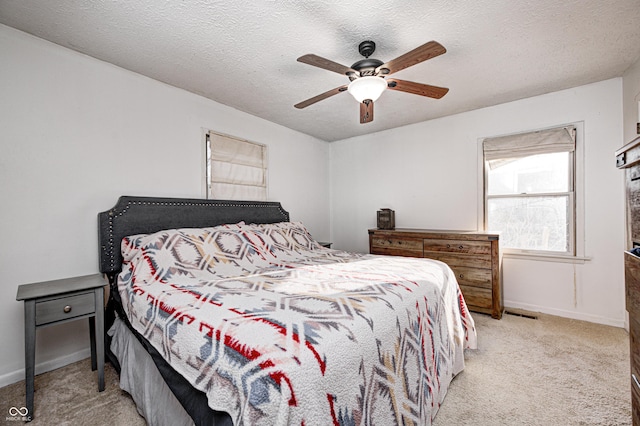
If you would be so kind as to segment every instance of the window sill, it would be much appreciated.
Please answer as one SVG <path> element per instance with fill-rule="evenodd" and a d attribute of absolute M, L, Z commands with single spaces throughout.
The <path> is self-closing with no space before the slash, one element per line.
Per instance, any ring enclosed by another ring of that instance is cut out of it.
<path fill-rule="evenodd" d="M 503 258 L 516 259 L 539 261 L 556 262 L 564 263 L 583 264 L 587 261 L 589 261 L 593 258 L 588 257 L 565 255 L 554 254 L 540 253 L 525 253 L 507 252 L 503 252 Z"/>

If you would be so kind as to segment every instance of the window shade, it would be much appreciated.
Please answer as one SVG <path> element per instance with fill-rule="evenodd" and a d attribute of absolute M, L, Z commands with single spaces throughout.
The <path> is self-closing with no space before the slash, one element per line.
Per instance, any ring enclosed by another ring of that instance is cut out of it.
<path fill-rule="evenodd" d="M 575 129 L 572 125 L 567 127 L 558 128 L 505 136 L 484 139 L 483 144 L 483 149 L 485 161 L 510 158 L 518 158 L 533 155 L 562 152 L 571 152 L 575 151 Z"/>
<path fill-rule="evenodd" d="M 209 189 L 209 197 L 219 199 L 242 200 L 254 200 L 263 201 L 267 199 L 266 192 L 266 146 L 235 138 L 211 132 L 207 135 L 209 147 L 208 169 Z"/>

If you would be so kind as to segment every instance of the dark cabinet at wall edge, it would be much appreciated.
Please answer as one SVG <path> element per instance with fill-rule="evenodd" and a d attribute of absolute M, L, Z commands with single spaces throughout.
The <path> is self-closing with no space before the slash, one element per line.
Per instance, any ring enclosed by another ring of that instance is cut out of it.
<path fill-rule="evenodd" d="M 625 294 L 626 308 L 629 314 L 630 364 L 631 369 L 630 373 L 633 426 L 640 426 L 640 258 L 637 254 L 637 247 L 640 247 L 640 136 L 616 151 L 616 167 L 625 171 L 625 182 L 627 217 L 626 225 L 628 240 L 628 250 L 624 254 L 625 276 Z"/>

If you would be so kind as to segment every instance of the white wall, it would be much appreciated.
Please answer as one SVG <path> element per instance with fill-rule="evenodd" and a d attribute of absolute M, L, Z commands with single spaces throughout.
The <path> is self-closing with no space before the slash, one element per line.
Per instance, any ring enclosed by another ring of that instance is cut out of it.
<path fill-rule="evenodd" d="M 376 211 L 384 206 L 396 210 L 396 227 L 466 230 L 476 230 L 481 218 L 479 180 L 478 141 L 482 138 L 579 122 L 583 128 L 585 193 L 584 254 L 592 260 L 577 264 L 505 258 L 503 266 L 505 305 L 623 327 L 625 319 L 622 252 L 624 248 L 624 207 L 623 174 L 615 168 L 614 151 L 622 145 L 622 79 L 618 78 L 593 84 L 447 117 L 374 134 L 342 140 L 331 144 L 332 240 L 337 248 L 362 252 L 368 252 L 368 229 L 376 227 Z"/>
<path fill-rule="evenodd" d="M 14 299 L 19 284 L 98 272 L 97 213 L 111 208 L 121 194 L 197 198 L 203 196 L 203 129 L 210 129 L 269 145 L 269 199 L 281 201 L 293 220 L 302 220 L 318 240 L 329 240 L 329 147 L 327 143 L 50 43 L 0 24 L 0 296 L 0 386 L 24 379 L 23 306 Z M 36 360 L 38 372 L 89 356 L 88 330 L 85 320 L 38 330 Z"/>

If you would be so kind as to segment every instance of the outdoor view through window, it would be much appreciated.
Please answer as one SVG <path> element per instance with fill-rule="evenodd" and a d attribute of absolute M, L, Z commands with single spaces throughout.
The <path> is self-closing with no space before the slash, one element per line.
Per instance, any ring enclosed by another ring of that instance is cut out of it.
<path fill-rule="evenodd" d="M 505 248 L 573 254 L 572 234 L 574 203 L 573 199 L 572 152 L 557 152 L 514 158 L 504 158 L 488 161 L 487 174 L 487 195 L 486 199 L 487 229 L 501 231 L 501 246 Z"/>

